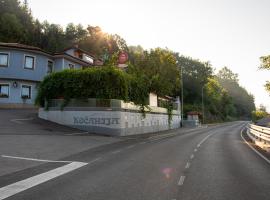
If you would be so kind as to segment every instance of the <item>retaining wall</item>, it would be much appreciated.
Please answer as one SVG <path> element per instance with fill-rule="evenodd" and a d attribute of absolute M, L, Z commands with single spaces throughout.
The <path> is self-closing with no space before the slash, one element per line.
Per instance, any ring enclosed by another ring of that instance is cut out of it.
<path fill-rule="evenodd" d="M 117 111 L 109 110 L 82 110 L 74 108 L 71 110 L 66 109 L 62 111 L 60 110 L 51 110 L 45 111 L 42 107 L 39 110 L 39 117 L 43 119 L 47 120 L 71 127 L 90 132 L 108 135 L 122 136 L 147 133 L 152 132 L 156 132 L 171 129 L 180 128 L 180 115 L 173 114 L 172 119 L 170 125 L 168 119 L 168 114 L 164 113 L 147 113 L 144 118 L 140 112 L 116 110 Z"/>

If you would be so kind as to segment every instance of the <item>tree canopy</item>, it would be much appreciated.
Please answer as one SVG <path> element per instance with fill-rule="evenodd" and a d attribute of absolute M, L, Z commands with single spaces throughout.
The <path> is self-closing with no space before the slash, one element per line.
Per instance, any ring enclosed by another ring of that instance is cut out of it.
<path fill-rule="evenodd" d="M 116 34 L 112 34 L 104 33 L 100 27 L 88 25 L 86 29 L 80 24 L 76 25 L 72 23 L 68 24 L 65 29 L 61 26 L 57 24 L 51 24 L 47 21 L 41 22 L 38 19 L 34 20 L 28 7 L 17 0 L 2 0 L 0 3 L 0 42 L 16 42 L 30 45 L 37 46 L 49 52 L 58 52 L 77 43 L 82 48 L 94 54 L 98 57 L 102 57 L 105 55 L 110 56 L 114 53 L 123 50 L 127 50 L 127 46 L 125 40 Z"/>

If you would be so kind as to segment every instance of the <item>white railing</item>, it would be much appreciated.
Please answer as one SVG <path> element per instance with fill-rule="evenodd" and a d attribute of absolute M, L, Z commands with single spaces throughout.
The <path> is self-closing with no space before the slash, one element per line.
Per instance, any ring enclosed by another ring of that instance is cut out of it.
<path fill-rule="evenodd" d="M 258 140 L 265 143 L 266 144 L 270 144 L 270 128 L 259 126 L 253 124 L 249 124 L 248 128 L 248 132 L 254 137 Z"/>

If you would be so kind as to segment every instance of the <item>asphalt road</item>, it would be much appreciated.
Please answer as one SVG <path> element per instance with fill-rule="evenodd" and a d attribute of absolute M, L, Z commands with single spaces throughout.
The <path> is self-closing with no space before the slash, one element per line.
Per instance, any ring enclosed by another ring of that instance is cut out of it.
<path fill-rule="evenodd" d="M 156 135 L 145 138 L 123 140 L 93 148 L 58 159 L 65 162 L 36 161 L 43 164 L 15 172 L 0 176 L 0 200 L 2 194 L 10 192 L 19 188 L 25 188 L 6 199 L 45 200 L 144 200 L 180 200 L 195 199 L 202 200 L 206 199 L 213 200 L 252 200 L 270 200 L 270 165 L 253 151 L 243 140 L 240 135 L 242 129 L 247 122 L 235 122 L 203 128 L 188 130 L 175 130 L 162 135 Z M 47 176 L 48 180 L 42 182 L 41 179 Z M 58 171 L 70 170 L 65 174 Z M 53 178 L 49 178 L 53 174 Z"/>

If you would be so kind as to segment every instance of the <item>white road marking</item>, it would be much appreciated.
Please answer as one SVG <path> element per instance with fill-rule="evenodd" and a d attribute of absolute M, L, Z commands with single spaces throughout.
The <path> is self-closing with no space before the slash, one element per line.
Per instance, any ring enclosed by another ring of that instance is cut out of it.
<path fill-rule="evenodd" d="M 135 145 L 131 145 L 125 148 L 129 149 L 135 147 Z"/>
<path fill-rule="evenodd" d="M 63 135 L 69 136 L 82 135 L 90 133 L 88 132 L 83 132 L 79 133 L 73 133 L 65 134 Z"/>
<path fill-rule="evenodd" d="M 190 157 L 190 159 L 193 159 L 194 158 L 194 154 L 193 153 Z"/>
<path fill-rule="evenodd" d="M 43 162 L 58 163 L 70 163 L 73 161 L 61 161 L 49 160 L 39 159 L 24 157 L 11 156 L 5 155 L 1 155 L 1 157 L 14 159 L 18 159 L 32 161 Z"/>
<path fill-rule="evenodd" d="M 190 167 L 190 163 L 188 162 L 187 161 L 185 168 L 188 169 Z"/>
<path fill-rule="evenodd" d="M 249 144 L 243 136 L 243 133 L 244 127 L 241 131 L 241 135 L 240 133 L 241 137 L 246 144 L 256 153 L 269 164 L 270 164 L 270 160 L 267 158 L 253 147 Z"/>
<path fill-rule="evenodd" d="M 23 123 L 19 121 L 29 121 L 34 119 L 32 118 L 25 118 L 23 119 L 13 119 L 9 120 L 11 121 L 18 124 L 23 124 Z"/>
<path fill-rule="evenodd" d="M 195 147 L 194 152 L 197 152 L 197 149 Z"/>
<path fill-rule="evenodd" d="M 140 142 L 140 144 L 146 144 L 146 142 Z"/>
<path fill-rule="evenodd" d="M 185 176 L 181 176 L 178 182 L 178 186 L 180 186 L 184 184 Z"/>
<path fill-rule="evenodd" d="M 122 152 L 121 151 L 121 150 L 117 150 L 110 153 L 115 154 Z"/>
<path fill-rule="evenodd" d="M 87 163 L 90 164 L 91 164 L 102 159 L 103 158 L 99 157 L 95 159 Z"/>
<path fill-rule="evenodd" d="M 197 147 L 200 147 L 209 137 L 213 135 L 214 134 L 210 134 L 208 135 L 204 138 L 198 143 Z"/>
<path fill-rule="evenodd" d="M 68 164 L 38 175 L 34 176 L 18 182 L 8 185 L 4 187 L 0 188 L 0 200 L 2 200 L 9 197 L 33 187 L 43 183 L 60 176 L 87 165 L 89 163 L 77 162 L 73 162 Z"/>

